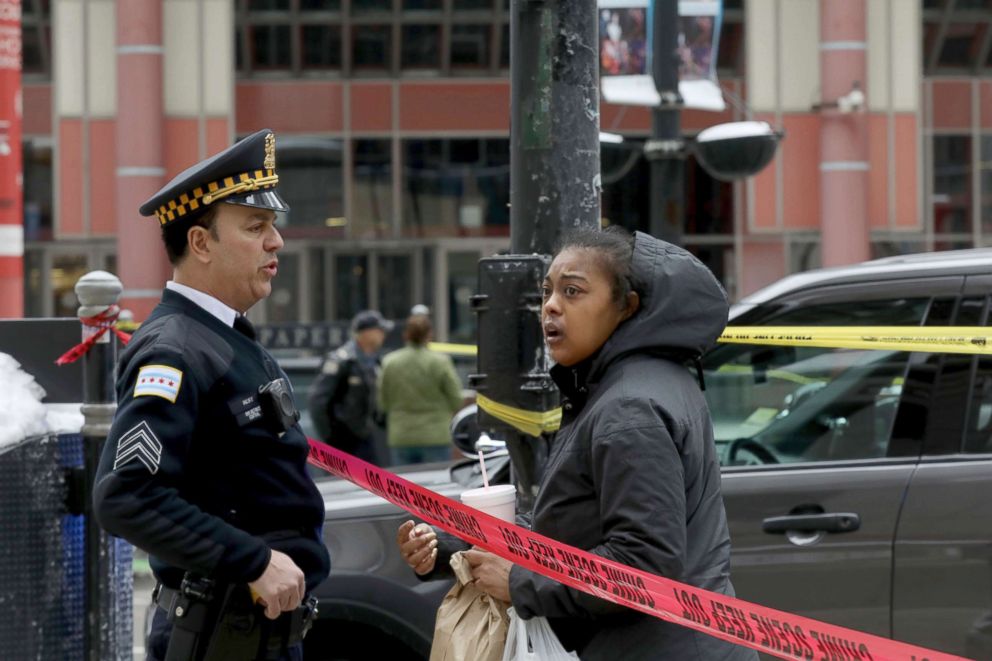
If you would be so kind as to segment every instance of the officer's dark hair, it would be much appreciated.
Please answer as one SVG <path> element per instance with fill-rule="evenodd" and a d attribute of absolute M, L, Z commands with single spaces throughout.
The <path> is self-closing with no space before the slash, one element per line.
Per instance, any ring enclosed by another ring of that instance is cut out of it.
<path fill-rule="evenodd" d="M 191 228 L 197 226 L 207 229 L 214 240 L 218 239 L 215 220 L 219 212 L 219 207 L 215 205 L 206 206 L 205 212 L 175 221 L 162 226 L 162 236 L 169 261 L 173 266 L 177 266 L 185 257 L 188 249 L 188 233 Z"/>
<path fill-rule="evenodd" d="M 554 252 L 555 256 L 569 248 L 586 249 L 594 252 L 600 260 L 601 264 L 612 278 L 612 300 L 622 310 L 626 308 L 629 294 L 633 289 L 631 278 L 631 266 L 634 243 L 634 236 L 621 226 L 611 225 L 601 230 L 593 228 L 582 228 L 571 230 L 560 238 Z"/>
<path fill-rule="evenodd" d="M 432 324 L 429 318 L 424 315 L 412 315 L 407 319 L 403 335 L 405 341 L 417 346 L 424 346 L 429 340 L 432 329 Z"/>

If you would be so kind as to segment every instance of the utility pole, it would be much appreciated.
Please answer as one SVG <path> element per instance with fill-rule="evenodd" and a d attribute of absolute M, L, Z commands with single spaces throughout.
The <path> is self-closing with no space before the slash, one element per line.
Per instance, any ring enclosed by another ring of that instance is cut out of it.
<path fill-rule="evenodd" d="M 652 76 L 661 100 L 659 107 L 652 109 L 652 138 L 645 144 L 644 153 L 650 164 L 650 233 L 655 237 L 681 246 L 684 212 L 684 177 L 686 146 L 681 134 L 680 115 L 683 100 L 678 90 L 679 74 L 679 62 L 677 51 L 679 24 L 678 0 L 654 0 L 652 23 Z"/>
<path fill-rule="evenodd" d="M 478 373 L 470 380 L 480 395 L 487 400 L 538 416 L 557 407 L 559 395 L 548 373 L 550 365 L 540 324 L 541 286 L 557 237 L 566 229 L 600 226 L 599 73 L 597 0 L 511 0 L 511 254 L 481 259 L 479 269 L 480 293 L 472 299 L 478 318 Z M 518 511 L 531 511 L 548 447 L 542 434 L 526 432 L 489 413 L 480 405 L 479 426 L 506 440 L 517 487 Z"/>

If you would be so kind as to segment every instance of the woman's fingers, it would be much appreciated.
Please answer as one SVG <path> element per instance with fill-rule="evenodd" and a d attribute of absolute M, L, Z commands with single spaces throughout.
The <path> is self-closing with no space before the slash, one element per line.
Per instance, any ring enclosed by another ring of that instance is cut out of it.
<path fill-rule="evenodd" d="M 407 520 L 398 527 L 397 534 L 397 544 L 402 548 L 403 544 L 411 538 L 414 527 L 414 522 L 411 520 Z"/>

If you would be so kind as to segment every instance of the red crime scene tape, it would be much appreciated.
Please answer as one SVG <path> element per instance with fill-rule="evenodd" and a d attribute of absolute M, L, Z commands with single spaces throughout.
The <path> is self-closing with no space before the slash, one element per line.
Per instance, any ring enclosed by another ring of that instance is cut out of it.
<path fill-rule="evenodd" d="M 474 545 L 573 588 L 663 619 L 781 658 L 814 661 L 948 661 L 963 658 L 772 609 L 651 574 L 581 550 L 504 521 L 436 493 L 310 437 L 310 463 L 350 481 Z"/>

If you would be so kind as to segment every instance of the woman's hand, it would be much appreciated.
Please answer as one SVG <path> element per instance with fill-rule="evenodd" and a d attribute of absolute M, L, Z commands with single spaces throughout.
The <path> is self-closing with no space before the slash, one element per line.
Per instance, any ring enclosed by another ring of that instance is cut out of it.
<path fill-rule="evenodd" d="M 511 601 L 509 586 L 509 576 L 512 563 L 507 560 L 489 552 L 477 549 L 473 549 L 462 553 L 472 568 L 473 584 L 480 590 L 499 600 L 507 603 Z"/>
<path fill-rule="evenodd" d="M 399 527 L 397 534 L 397 544 L 406 563 L 419 575 L 427 574 L 433 570 L 437 556 L 437 536 L 432 527 L 425 523 L 415 524 L 412 520 L 408 520 Z"/>

